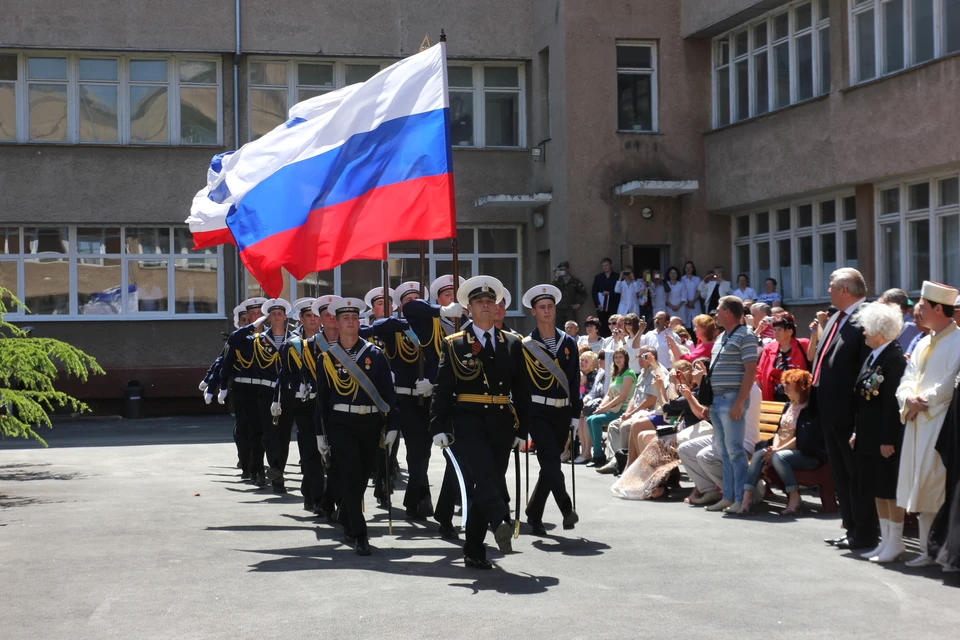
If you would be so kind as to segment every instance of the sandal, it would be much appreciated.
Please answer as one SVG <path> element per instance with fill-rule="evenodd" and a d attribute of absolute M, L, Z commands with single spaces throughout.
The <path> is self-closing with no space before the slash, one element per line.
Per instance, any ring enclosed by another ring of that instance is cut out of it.
<path fill-rule="evenodd" d="M 788 508 L 783 510 L 779 512 L 779 516 L 790 517 L 800 515 L 804 510 L 803 504 L 801 503 L 792 509 Z"/>

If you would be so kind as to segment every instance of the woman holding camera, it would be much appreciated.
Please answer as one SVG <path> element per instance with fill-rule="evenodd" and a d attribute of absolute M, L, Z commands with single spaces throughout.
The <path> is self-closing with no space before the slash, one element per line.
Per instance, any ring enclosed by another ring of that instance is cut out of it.
<path fill-rule="evenodd" d="M 621 296 L 617 313 L 622 316 L 629 314 L 635 314 L 639 316 L 640 312 L 640 299 L 646 290 L 644 281 L 636 279 L 631 266 L 625 266 L 615 286 L 615 292 Z"/>

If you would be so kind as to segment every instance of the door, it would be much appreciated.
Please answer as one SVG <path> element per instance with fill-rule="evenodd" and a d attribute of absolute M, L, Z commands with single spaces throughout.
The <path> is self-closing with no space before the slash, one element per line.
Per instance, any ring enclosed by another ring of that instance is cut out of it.
<path fill-rule="evenodd" d="M 639 275 L 646 269 L 664 274 L 667 268 L 667 263 L 669 256 L 669 246 L 641 245 L 633 245 L 630 252 L 635 273 Z"/>

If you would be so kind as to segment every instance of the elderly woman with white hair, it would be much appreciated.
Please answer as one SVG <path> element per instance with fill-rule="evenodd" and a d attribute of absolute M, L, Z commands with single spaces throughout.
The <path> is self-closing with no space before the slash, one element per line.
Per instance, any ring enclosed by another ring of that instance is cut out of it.
<path fill-rule="evenodd" d="M 876 548 L 860 555 L 874 562 L 885 563 L 895 561 L 906 552 L 902 537 L 904 517 L 904 509 L 897 506 L 896 496 L 901 448 L 904 432 L 896 392 L 906 367 L 906 360 L 897 339 L 902 329 L 902 315 L 898 307 L 879 302 L 862 305 L 852 319 L 853 323 L 863 329 L 867 346 L 873 350 L 862 367 L 854 389 L 856 397 L 856 429 L 851 439 L 851 445 L 858 457 L 862 496 L 875 498 L 882 539 Z"/>

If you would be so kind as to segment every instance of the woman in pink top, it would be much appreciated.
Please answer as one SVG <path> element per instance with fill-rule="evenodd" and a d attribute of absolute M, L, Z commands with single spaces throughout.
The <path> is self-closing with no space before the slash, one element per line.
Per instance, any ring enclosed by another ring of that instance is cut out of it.
<path fill-rule="evenodd" d="M 710 358 L 715 337 L 717 333 L 717 325 L 711 316 L 704 314 L 700 314 L 694 318 L 693 323 L 695 332 L 697 339 L 697 345 L 688 353 L 681 353 L 679 346 L 671 336 L 667 335 L 667 342 L 671 350 L 674 360 L 685 360 L 692 363 L 697 359 L 703 357 Z"/>

